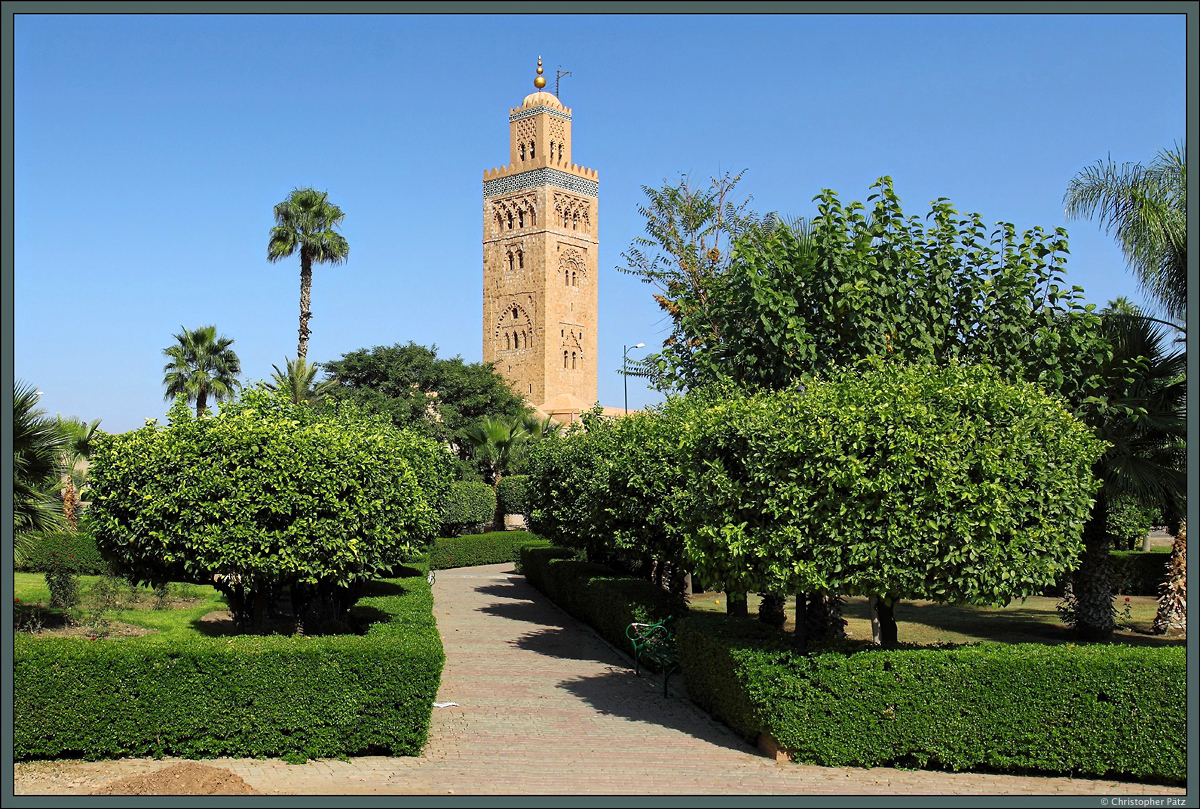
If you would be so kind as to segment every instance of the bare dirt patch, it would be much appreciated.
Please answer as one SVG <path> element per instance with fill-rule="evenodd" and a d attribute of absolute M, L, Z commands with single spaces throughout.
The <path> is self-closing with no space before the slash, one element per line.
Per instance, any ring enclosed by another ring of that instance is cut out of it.
<path fill-rule="evenodd" d="M 92 795 L 217 795 L 260 794 L 240 777 L 225 769 L 188 761 L 171 764 L 155 772 L 118 778 L 93 791 Z"/>

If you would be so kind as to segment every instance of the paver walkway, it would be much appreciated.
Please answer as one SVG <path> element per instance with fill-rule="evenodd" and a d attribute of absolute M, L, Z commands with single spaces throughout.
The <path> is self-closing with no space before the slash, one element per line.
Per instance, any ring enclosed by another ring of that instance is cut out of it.
<path fill-rule="evenodd" d="M 277 760 L 217 759 L 205 763 L 228 769 L 265 794 L 564 794 L 611 793 L 720 794 L 990 794 L 1185 795 L 1184 789 L 1064 778 L 1042 778 L 983 774 L 803 766 L 767 759 L 678 695 L 664 699 L 658 678 L 635 677 L 625 658 L 530 587 L 509 564 L 437 572 L 434 611 L 448 657 L 437 701 L 458 704 L 434 709 L 428 749 L 418 758 L 359 757 L 347 761 L 325 760 L 292 766 Z M 117 762 L 79 762 L 75 778 L 68 773 L 59 781 L 58 792 L 86 792 L 115 777 L 154 770 L 169 764 L 170 760 L 130 759 Z"/>

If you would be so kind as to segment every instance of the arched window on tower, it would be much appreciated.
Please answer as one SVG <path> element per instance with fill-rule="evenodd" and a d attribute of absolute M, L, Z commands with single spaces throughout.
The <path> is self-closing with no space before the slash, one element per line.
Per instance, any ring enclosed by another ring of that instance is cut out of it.
<path fill-rule="evenodd" d="M 515 306 L 512 310 L 512 315 L 514 320 L 518 319 L 518 311 L 516 307 Z"/>
<path fill-rule="evenodd" d="M 571 368 L 572 370 L 576 369 L 576 353 L 571 351 Z"/>
<path fill-rule="evenodd" d="M 518 333 L 515 329 L 512 335 L 514 348 L 519 348 Z"/>
<path fill-rule="evenodd" d="M 507 332 L 505 332 L 505 349 L 510 351 L 511 347 L 510 340 L 509 336 Z"/>
<path fill-rule="evenodd" d="M 533 159 L 536 157 L 535 150 L 535 142 L 531 140 L 530 145 L 530 158 Z"/>
<path fill-rule="evenodd" d="M 517 254 L 517 260 L 518 268 L 524 268 L 523 255 L 523 251 L 518 250 L 516 256 Z"/>
<path fill-rule="evenodd" d="M 525 161 L 525 146 L 523 142 L 519 146 L 519 156 L 521 161 Z"/>
<path fill-rule="evenodd" d="M 568 362 L 569 352 L 564 351 L 563 359 L 564 365 L 563 364 L 564 369 L 568 369 Z"/>
<path fill-rule="evenodd" d="M 535 228 L 536 224 L 536 214 L 535 210 L 531 207 L 529 211 L 530 217 L 530 226 Z"/>
<path fill-rule="evenodd" d="M 511 211 L 507 215 L 507 228 L 511 230 L 513 227 L 513 217 Z"/>
<path fill-rule="evenodd" d="M 509 271 L 512 271 L 514 267 L 514 258 L 513 254 L 510 250 L 507 254 L 507 259 L 508 267 Z"/>
<path fill-rule="evenodd" d="M 572 218 L 572 230 L 578 230 L 579 218 L 577 211 Z"/>

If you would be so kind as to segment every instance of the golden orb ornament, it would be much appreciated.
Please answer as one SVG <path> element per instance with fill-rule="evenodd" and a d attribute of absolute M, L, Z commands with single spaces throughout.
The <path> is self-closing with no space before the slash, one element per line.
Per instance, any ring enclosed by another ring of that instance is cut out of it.
<path fill-rule="evenodd" d="M 546 82 L 545 78 L 541 75 L 543 72 L 541 57 L 539 55 L 538 59 L 536 71 L 538 75 L 534 78 L 534 87 L 540 90 L 545 87 Z"/>

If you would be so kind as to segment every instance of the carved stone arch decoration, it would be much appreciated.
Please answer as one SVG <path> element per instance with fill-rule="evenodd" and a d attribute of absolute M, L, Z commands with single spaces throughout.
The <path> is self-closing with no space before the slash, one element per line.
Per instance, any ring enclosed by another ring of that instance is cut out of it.
<path fill-rule="evenodd" d="M 515 350 L 519 348 L 524 349 L 532 347 L 534 339 L 534 331 L 531 317 L 524 305 L 513 299 L 500 309 L 499 317 L 495 321 L 493 335 L 496 342 L 497 350 Z M 499 349 L 501 339 L 505 339 L 506 349 Z M 518 336 L 524 336 L 517 345 Z M 508 348 L 508 343 L 512 343 L 512 349 Z"/>
<path fill-rule="evenodd" d="M 559 269 L 564 273 L 564 277 L 569 277 L 577 278 L 581 281 L 587 281 L 587 262 L 585 254 L 576 247 L 569 246 L 559 252 Z"/>

